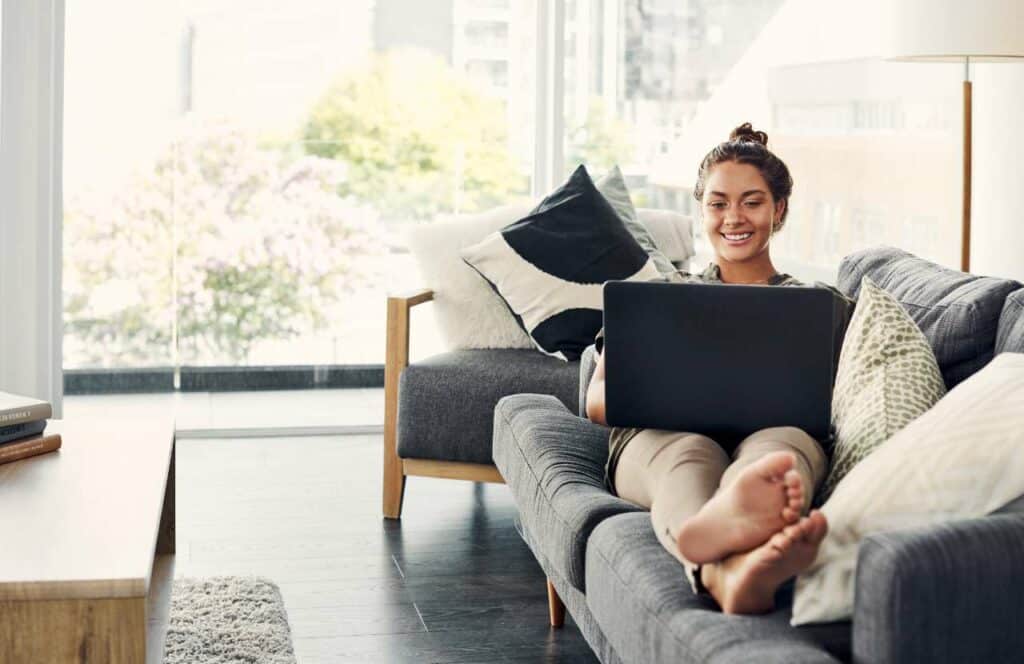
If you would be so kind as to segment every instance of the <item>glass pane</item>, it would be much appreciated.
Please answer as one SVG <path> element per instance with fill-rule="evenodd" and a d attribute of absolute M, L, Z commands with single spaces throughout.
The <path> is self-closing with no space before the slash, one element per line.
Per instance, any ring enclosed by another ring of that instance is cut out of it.
<path fill-rule="evenodd" d="M 180 0 L 142 11 L 126 0 L 68 0 L 67 143 L 68 225 L 67 367 L 91 366 L 383 363 L 386 292 L 415 284 L 415 268 L 403 240 L 411 224 L 428 223 L 442 215 L 475 212 L 528 195 L 532 170 L 533 0 L 506 1 L 334 0 Z M 131 20 L 132 35 L 111 34 L 109 24 Z M 99 173 L 91 167 L 97 154 L 105 156 Z"/>

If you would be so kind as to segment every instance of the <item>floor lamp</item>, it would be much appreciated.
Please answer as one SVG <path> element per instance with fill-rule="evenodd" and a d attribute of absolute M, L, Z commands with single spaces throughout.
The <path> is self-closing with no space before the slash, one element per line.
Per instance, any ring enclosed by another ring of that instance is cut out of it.
<path fill-rule="evenodd" d="M 888 29 L 887 59 L 916 62 L 958 62 L 964 64 L 963 101 L 963 179 L 961 257 L 961 270 L 968 271 L 970 267 L 971 227 L 972 97 L 972 84 L 970 78 L 970 65 L 979 62 L 1007 62 L 1024 58 L 1024 0 L 890 0 L 884 3 L 888 16 L 883 17 L 883 25 Z"/>

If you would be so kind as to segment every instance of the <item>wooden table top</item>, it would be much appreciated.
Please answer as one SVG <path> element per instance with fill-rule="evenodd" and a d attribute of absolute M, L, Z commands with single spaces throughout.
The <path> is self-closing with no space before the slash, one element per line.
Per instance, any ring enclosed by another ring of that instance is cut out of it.
<path fill-rule="evenodd" d="M 62 449 L 0 466 L 0 600 L 17 600 L 143 597 L 148 591 L 173 442 L 173 419 L 161 421 L 51 421 L 46 431 L 62 433 Z"/>

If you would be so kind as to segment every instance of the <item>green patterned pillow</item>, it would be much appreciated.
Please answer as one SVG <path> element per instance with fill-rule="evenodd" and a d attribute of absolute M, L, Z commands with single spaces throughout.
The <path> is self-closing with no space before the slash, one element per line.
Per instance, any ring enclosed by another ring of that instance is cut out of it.
<path fill-rule="evenodd" d="M 896 299 L 865 277 L 862 282 L 859 298 L 842 346 L 833 395 L 832 414 L 835 431 L 835 441 L 831 470 L 821 493 L 820 500 L 826 499 L 838 483 L 856 464 L 893 435 L 930 408 L 945 394 L 946 390 L 934 353 L 924 335 Z"/>

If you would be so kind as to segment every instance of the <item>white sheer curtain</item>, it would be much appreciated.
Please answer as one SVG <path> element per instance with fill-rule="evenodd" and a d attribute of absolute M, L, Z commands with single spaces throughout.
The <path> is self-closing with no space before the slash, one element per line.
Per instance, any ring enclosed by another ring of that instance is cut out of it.
<path fill-rule="evenodd" d="M 0 390 L 51 400 L 59 417 L 62 392 L 61 321 L 62 125 L 64 0 L 4 0 L 2 6 L 0 72 Z"/>

